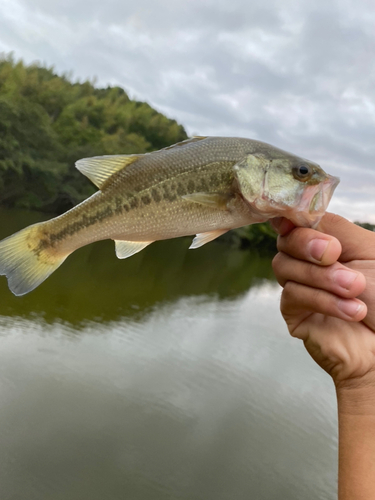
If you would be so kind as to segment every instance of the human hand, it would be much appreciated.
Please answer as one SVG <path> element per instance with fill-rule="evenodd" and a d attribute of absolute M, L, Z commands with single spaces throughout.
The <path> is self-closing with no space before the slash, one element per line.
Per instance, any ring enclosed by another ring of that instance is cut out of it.
<path fill-rule="evenodd" d="M 370 386 L 375 391 L 375 233 L 356 226 L 340 216 L 327 213 L 320 223 L 317 230 L 306 228 L 295 228 L 291 222 L 285 219 L 277 220 L 272 224 L 280 235 L 278 239 L 278 252 L 273 262 L 273 268 L 279 283 L 284 288 L 281 300 L 281 311 L 292 336 L 299 338 L 304 342 L 306 348 L 315 361 L 332 376 L 337 388 L 362 388 Z"/>

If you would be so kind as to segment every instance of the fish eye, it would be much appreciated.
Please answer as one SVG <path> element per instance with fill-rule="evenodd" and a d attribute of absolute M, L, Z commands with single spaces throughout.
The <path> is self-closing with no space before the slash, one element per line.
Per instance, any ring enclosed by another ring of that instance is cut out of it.
<path fill-rule="evenodd" d="M 312 173 L 311 169 L 308 165 L 304 164 L 300 164 L 300 165 L 293 167 L 293 174 L 296 179 L 302 181 L 302 182 L 306 181 L 311 178 Z"/>

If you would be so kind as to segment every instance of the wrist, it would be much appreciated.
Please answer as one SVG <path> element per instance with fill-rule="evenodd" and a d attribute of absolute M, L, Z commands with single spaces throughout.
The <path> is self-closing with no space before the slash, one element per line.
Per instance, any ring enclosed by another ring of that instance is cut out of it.
<path fill-rule="evenodd" d="M 342 415 L 366 415 L 375 417 L 375 380 L 368 380 L 354 381 L 352 380 L 339 383 L 341 384 L 336 384 L 336 390 L 338 405 L 338 412 Z"/>
<path fill-rule="evenodd" d="M 375 389 L 373 385 L 354 384 L 352 379 L 350 384 L 346 383 L 336 387 L 338 403 L 339 445 L 338 449 L 339 455 L 338 496 L 339 500 L 366 500 L 375 498 L 375 485 L 373 480 L 375 474 Z"/>

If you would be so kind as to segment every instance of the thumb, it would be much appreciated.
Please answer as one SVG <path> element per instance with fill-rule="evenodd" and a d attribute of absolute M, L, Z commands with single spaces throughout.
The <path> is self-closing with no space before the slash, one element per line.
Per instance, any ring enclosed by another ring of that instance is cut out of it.
<path fill-rule="evenodd" d="M 360 227 L 340 216 L 332 213 L 327 212 L 321 220 L 317 228 L 317 230 L 329 235 L 336 237 L 340 242 L 342 246 L 342 251 L 339 261 L 346 262 L 353 260 L 373 260 L 375 255 L 375 233 Z"/>

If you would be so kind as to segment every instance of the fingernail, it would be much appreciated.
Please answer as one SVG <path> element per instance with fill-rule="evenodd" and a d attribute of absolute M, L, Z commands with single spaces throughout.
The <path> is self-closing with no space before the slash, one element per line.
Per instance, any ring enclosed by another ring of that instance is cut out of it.
<path fill-rule="evenodd" d="M 328 240 L 318 239 L 313 239 L 308 245 L 308 249 L 312 258 L 319 262 L 321 261 L 325 251 L 327 249 L 329 242 Z"/>
<path fill-rule="evenodd" d="M 281 217 L 277 217 L 270 220 L 271 225 L 275 230 L 275 231 L 279 232 L 280 227 L 283 219 Z"/>
<path fill-rule="evenodd" d="M 295 226 L 291 221 L 282 217 L 278 217 L 270 220 L 272 226 L 278 234 L 283 235 L 284 235 L 291 231 Z"/>
<path fill-rule="evenodd" d="M 334 273 L 333 278 L 334 282 L 338 284 L 341 288 L 349 289 L 352 284 L 355 280 L 357 278 L 358 274 L 352 271 L 348 270 L 347 270 L 342 269 L 338 270 Z"/>
<path fill-rule="evenodd" d="M 351 300 L 344 300 L 342 299 L 338 301 L 338 307 L 342 312 L 348 316 L 353 317 L 357 315 L 360 310 L 364 307 L 364 305 L 355 301 Z"/>

